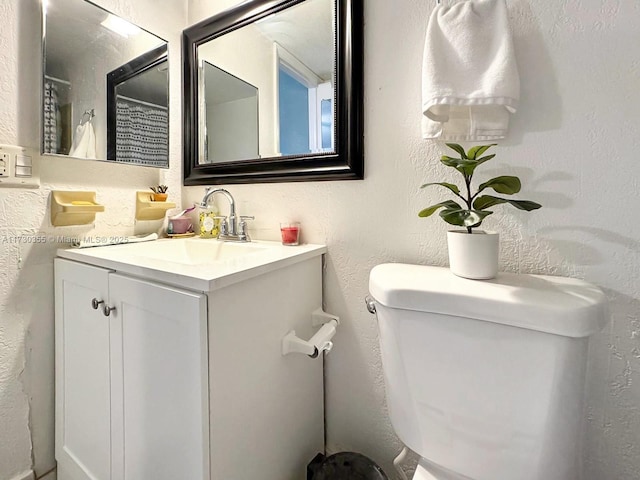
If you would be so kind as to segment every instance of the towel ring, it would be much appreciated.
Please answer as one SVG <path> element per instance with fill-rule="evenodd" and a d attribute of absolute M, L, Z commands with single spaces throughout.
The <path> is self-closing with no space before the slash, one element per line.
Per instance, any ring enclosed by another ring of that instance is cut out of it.
<path fill-rule="evenodd" d="M 83 122 L 91 121 L 92 119 L 95 115 L 94 109 L 89 109 L 91 110 L 86 110 L 83 114 L 81 118 L 81 122 L 79 123 L 83 124 Z M 86 121 L 85 119 L 86 116 Z"/>

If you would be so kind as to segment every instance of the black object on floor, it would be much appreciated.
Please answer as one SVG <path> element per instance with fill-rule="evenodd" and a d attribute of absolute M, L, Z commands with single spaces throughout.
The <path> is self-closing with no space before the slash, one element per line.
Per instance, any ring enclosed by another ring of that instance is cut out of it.
<path fill-rule="evenodd" d="M 364 455 L 354 452 L 341 452 L 325 458 L 323 454 L 318 454 L 307 467 L 307 480 L 388 480 L 388 478 L 381 468 L 370 459 Z"/>

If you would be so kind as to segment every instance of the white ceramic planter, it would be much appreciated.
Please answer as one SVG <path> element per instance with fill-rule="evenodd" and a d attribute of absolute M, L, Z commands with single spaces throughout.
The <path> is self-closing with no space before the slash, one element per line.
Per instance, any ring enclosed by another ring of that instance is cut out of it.
<path fill-rule="evenodd" d="M 496 277 L 498 270 L 499 244 L 499 233 L 490 231 L 474 230 L 472 234 L 468 234 L 466 230 L 447 231 L 448 246 L 450 269 L 455 275 L 471 279 L 490 279 Z"/>

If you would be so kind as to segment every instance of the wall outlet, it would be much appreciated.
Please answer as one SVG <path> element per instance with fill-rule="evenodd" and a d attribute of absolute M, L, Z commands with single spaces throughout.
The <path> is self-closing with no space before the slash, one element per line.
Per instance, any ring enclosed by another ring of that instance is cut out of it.
<path fill-rule="evenodd" d="M 11 156 L 9 153 L 0 151 L 0 177 L 8 177 L 9 175 L 9 170 L 10 166 Z"/>

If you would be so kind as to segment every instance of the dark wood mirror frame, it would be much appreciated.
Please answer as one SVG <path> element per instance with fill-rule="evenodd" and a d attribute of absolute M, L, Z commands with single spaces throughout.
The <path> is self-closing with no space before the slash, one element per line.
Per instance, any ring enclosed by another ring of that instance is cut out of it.
<path fill-rule="evenodd" d="M 117 97 L 116 92 L 119 85 L 155 67 L 168 60 L 168 50 L 167 45 L 163 45 L 136 58 L 107 74 L 107 158 L 111 160 L 116 160 L 117 108 Z M 167 158 L 167 164 L 165 168 L 169 168 L 169 162 Z"/>
<path fill-rule="evenodd" d="M 336 67 L 335 90 L 336 101 L 335 152 L 329 153 L 274 157 L 202 165 L 198 165 L 198 78 L 197 49 L 199 45 L 299 3 L 305 0 L 252 0 L 240 4 L 224 12 L 185 29 L 182 36 L 183 64 L 183 108 L 184 186 L 195 185 L 361 179 L 364 175 L 363 116 L 363 0 L 336 0 Z"/>

